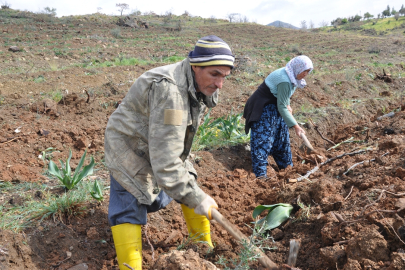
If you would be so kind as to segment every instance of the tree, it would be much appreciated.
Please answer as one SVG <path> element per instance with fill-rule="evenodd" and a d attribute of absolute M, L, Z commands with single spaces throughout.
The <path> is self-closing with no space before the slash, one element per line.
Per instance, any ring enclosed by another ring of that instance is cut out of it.
<path fill-rule="evenodd" d="M 52 16 L 56 16 L 57 12 L 56 14 L 56 8 L 45 7 L 43 11 L 43 13 L 48 14 Z"/>
<path fill-rule="evenodd" d="M 309 25 L 309 29 L 311 29 L 316 28 L 314 26 L 314 22 L 311 20 L 310 19 Z"/>
<path fill-rule="evenodd" d="M 120 8 L 117 10 L 121 13 L 121 17 L 124 11 L 125 10 L 129 9 L 129 5 L 125 3 L 118 3 L 117 2 L 116 7 Z"/>
<path fill-rule="evenodd" d="M 400 10 L 399 11 L 400 14 L 405 15 L 405 9 L 404 5 L 402 5 Z"/>
<path fill-rule="evenodd" d="M 392 15 L 396 16 L 394 15 L 397 14 L 397 12 L 394 7 L 392 7 L 391 14 Z"/>
<path fill-rule="evenodd" d="M 301 28 L 302 30 L 306 30 L 307 28 L 307 24 L 306 20 L 305 20 L 301 21 L 300 25 L 301 23 Z"/>
<path fill-rule="evenodd" d="M 228 20 L 229 18 L 230 23 L 231 23 L 237 19 L 237 17 L 241 14 L 237 13 L 231 13 L 227 14 L 227 16 Z"/>
<path fill-rule="evenodd" d="M 382 13 L 382 17 L 389 17 L 391 14 L 389 5 L 388 4 L 386 11 L 385 9 Z"/>
<path fill-rule="evenodd" d="M 368 12 L 367 11 L 364 15 L 364 19 L 367 20 L 375 16 L 373 15 Z"/>
<path fill-rule="evenodd" d="M 10 9 L 10 5 L 11 6 L 8 2 L 3 2 L 1 5 L 1 9 Z"/>
<path fill-rule="evenodd" d="M 323 21 L 319 23 L 320 28 L 321 27 L 324 27 L 328 26 L 328 21 L 327 23 L 324 19 Z"/>

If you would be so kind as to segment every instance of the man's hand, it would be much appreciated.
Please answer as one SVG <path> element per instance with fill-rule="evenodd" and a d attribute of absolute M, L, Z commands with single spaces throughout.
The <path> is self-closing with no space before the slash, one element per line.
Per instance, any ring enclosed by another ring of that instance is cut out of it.
<path fill-rule="evenodd" d="M 301 133 L 306 134 L 304 129 L 302 129 L 298 124 L 294 126 L 293 126 L 295 130 L 297 136 L 300 137 L 301 137 Z"/>
<path fill-rule="evenodd" d="M 292 114 L 292 109 L 290 105 L 288 105 L 286 106 L 288 111 Z"/>
<path fill-rule="evenodd" d="M 204 215 L 210 220 L 212 219 L 211 212 L 211 208 L 219 209 L 217 204 L 213 198 L 207 195 L 207 196 L 199 205 L 195 207 L 194 211 L 195 213 L 200 215 Z"/>

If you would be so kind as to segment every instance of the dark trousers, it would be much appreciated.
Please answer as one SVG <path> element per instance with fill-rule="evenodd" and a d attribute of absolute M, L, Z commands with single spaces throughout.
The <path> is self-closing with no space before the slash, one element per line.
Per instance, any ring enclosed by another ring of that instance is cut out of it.
<path fill-rule="evenodd" d="M 263 110 L 260 120 L 252 123 L 251 130 L 251 147 L 252 167 L 256 177 L 263 176 L 267 176 L 268 155 L 272 155 L 279 169 L 284 169 L 289 165 L 293 166 L 288 127 L 277 110 L 277 106 L 273 104 L 268 104 Z"/>
<path fill-rule="evenodd" d="M 111 180 L 110 189 L 110 197 L 108 213 L 108 219 L 111 227 L 113 226 L 125 223 L 144 225 L 147 223 L 147 213 L 157 211 L 167 206 L 173 199 L 167 195 L 164 191 L 161 191 L 155 201 L 150 205 L 139 204 L 136 198 L 119 184 L 112 176 L 110 176 Z"/>

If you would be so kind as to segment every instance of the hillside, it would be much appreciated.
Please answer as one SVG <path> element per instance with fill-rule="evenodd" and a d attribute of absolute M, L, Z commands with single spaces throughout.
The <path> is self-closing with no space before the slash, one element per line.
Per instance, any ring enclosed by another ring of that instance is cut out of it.
<path fill-rule="evenodd" d="M 279 265 L 286 263 L 291 238 L 300 240 L 297 266 L 301 269 L 404 269 L 405 215 L 405 179 L 404 46 L 404 35 L 370 35 L 365 32 L 348 30 L 308 32 L 253 24 L 231 24 L 220 20 L 192 17 L 148 15 L 122 19 L 124 23 L 135 23 L 136 27 L 117 26 L 120 18 L 99 14 L 55 18 L 45 15 L 13 10 L 0 10 L 1 33 L 0 62 L 0 213 L 0 269 L 68 269 L 85 264 L 90 269 L 118 269 L 111 231 L 107 221 L 109 197 L 109 173 L 104 164 L 104 132 L 108 118 L 119 104 L 135 80 L 148 69 L 185 59 L 199 37 L 215 34 L 229 43 L 238 62 L 220 92 L 220 103 L 209 113 L 212 118 L 228 117 L 242 112 L 246 101 L 270 72 L 282 67 L 295 56 L 305 54 L 313 60 L 314 70 L 306 79 L 308 86 L 295 92 L 291 100 L 294 116 L 304 128 L 316 152 L 310 153 L 300 151 L 301 139 L 291 132 L 294 167 L 279 171 L 271 157 L 267 180 L 256 179 L 252 172 L 249 148 L 246 144 L 232 144 L 226 140 L 221 146 L 203 147 L 190 157 L 199 175 L 198 180 L 202 188 L 218 202 L 220 212 L 246 235 L 252 235 L 252 211 L 256 206 L 290 202 L 294 207 L 291 218 L 276 229 L 256 238 L 273 249 L 265 251 L 267 256 Z M 214 250 L 209 250 L 202 244 L 196 245 L 187 240 L 187 230 L 179 205 L 173 201 L 166 209 L 148 215 L 148 226 L 143 226 L 143 269 L 201 269 L 200 260 L 205 260 L 224 270 L 218 258 L 241 260 L 241 245 L 215 221 L 211 224 Z M 96 160 L 95 173 L 76 188 L 68 191 L 47 170 L 49 161 L 67 160 L 70 148 L 73 153 L 71 164 L 74 170 L 87 148 L 86 165 L 92 157 Z M 96 179 L 103 184 L 104 201 L 98 202 L 88 192 Z M 166 253 L 177 250 L 188 252 L 182 258 L 177 255 L 164 259 Z M 248 262 L 250 269 L 263 269 L 257 261 Z M 319 170 L 300 178 L 318 166 Z"/>
<path fill-rule="evenodd" d="M 324 27 L 319 30 L 331 32 L 335 31 L 342 32 L 348 32 L 357 33 L 362 35 L 383 36 L 387 36 L 387 35 L 404 37 L 405 33 L 405 16 L 400 16 L 397 21 L 394 17 L 383 18 L 379 19 L 372 19 L 355 22 L 350 22 L 334 27 Z"/>
<path fill-rule="evenodd" d="M 288 23 L 287 23 L 280 21 L 276 20 L 278 21 L 275 21 L 271 23 L 267 24 L 267 26 L 271 26 L 285 28 L 295 29 L 299 29 L 299 27 L 296 27 Z"/>

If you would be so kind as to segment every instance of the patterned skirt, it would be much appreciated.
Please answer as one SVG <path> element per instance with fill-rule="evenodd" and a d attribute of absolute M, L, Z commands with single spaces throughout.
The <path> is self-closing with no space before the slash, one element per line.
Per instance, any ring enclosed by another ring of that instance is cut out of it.
<path fill-rule="evenodd" d="M 284 169 L 289 165 L 293 166 L 288 127 L 279 113 L 275 104 L 268 104 L 263 110 L 260 120 L 252 123 L 251 130 L 251 147 L 252 167 L 256 177 L 267 176 L 268 156 L 272 156 L 280 169 Z"/>

